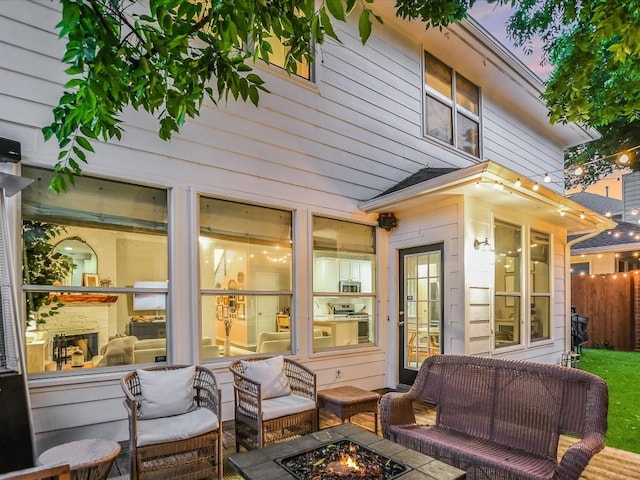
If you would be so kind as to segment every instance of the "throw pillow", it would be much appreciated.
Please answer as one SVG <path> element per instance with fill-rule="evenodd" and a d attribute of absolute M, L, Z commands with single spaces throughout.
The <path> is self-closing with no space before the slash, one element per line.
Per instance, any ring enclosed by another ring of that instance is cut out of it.
<path fill-rule="evenodd" d="M 193 388 L 193 382 L 195 374 L 195 365 L 183 368 L 168 370 L 136 370 L 140 383 L 141 394 L 139 415 L 139 419 L 150 419 L 177 415 L 189 412 L 195 408 Z"/>
<path fill-rule="evenodd" d="M 291 394 L 291 389 L 287 378 L 283 371 L 284 361 L 284 357 L 281 355 L 266 359 L 255 361 L 247 361 L 241 360 L 245 375 L 249 378 L 261 384 L 262 394 L 263 399 L 273 398 Z"/>

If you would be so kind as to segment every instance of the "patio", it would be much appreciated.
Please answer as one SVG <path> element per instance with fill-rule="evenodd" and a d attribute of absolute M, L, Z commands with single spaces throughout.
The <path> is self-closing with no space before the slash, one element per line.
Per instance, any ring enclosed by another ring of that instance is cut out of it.
<path fill-rule="evenodd" d="M 633 453 L 608 447 L 595 455 L 583 473 L 582 478 L 590 480 L 640 480 L 640 454 Z M 125 480 L 129 478 L 129 458 L 126 441 L 124 442 L 122 452 L 118 458 L 108 478 L 119 480 Z M 231 421 L 224 424 L 224 455 L 225 459 L 235 453 L 234 426 Z M 427 405 L 415 403 L 413 408 L 420 422 L 429 423 L 434 421 L 435 410 Z M 368 429 L 373 430 L 374 416 L 370 412 L 352 416 L 353 423 Z M 340 420 L 322 410 L 320 418 L 320 428 L 326 428 L 331 426 L 340 425 Z M 235 473 L 232 467 L 225 460 L 224 471 L 224 480 L 240 480 L 242 477 Z M 559 456 L 574 442 L 571 438 L 564 436 L 560 439 Z"/>

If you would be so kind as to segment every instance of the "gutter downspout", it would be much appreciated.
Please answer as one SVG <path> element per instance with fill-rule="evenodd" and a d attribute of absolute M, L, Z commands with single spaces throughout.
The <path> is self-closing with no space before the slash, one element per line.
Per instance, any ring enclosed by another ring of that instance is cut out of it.
<path fill-rule="evenodd" d="M 571 350 L 571 290 L 570 259 L 570 250 L 573 245 L 594 237 L 604 232 L 606 229 L 603 224 L 598 224 L 593 232 L 591 232 L 567 242 L 565 249 L 565 272 L 567 273 L 565 276 L 565 318 L 570 320 L 569 322 L 565 322 L 565 351 L 568 352 Z"/>

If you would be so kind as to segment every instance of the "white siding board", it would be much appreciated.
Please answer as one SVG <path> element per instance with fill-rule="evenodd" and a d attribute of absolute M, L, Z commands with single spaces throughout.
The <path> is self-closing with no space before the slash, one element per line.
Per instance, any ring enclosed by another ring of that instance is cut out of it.
<path fill-rule="evenodd" d="M 482 306 L 489 305 L 491 300 L 490 289 L 482 287 L 469 287 L 469 296 L 468 300 L 470 305 L 478 304 Z"/>
<path fill-rule="evenodd" d="M 102 400 L 98 399 L 90 402 L 84 402 L 81 404 L 72 404 L 49 406 L 48 408 L 34 409 L 32 411 L 34 430 L 39 433 L 53 431 L 63 429 L 109 422 L 117 420 L 121 420 L 126 413 L 121 399 L 108 399 Z M 85 407 L 90 405 L 90 409 Z"/>
<path fill-rule="evenodd" d="M 52 82 L 62 84 L 70 79 L 64 75 L 64 66 L 60 60 L 34 52 L 27 51 L 17 46 L 4 44 L 0 43 L 3 53 L 0 57 L 0 68 L 11 71 L 15 71 L 21 74 L 38 78 Z"/>
<path fill-rule="evenodd" d="M 26 27 L 48 31 L 54 31 L 56 25 L 59 21 L 61 17 L 61 5 L 57 2 L 53 2 L 49 0 L 2 0 L 2 10 L 0 10 L 0 16 L 21 22 Z"/>
<path fill-rule="evenodd" d="M 60 86 L 39 78 L 26 76 L 10 70 L 0 68 L 0 95 L 6 95 L 20 99 L 24 99 L 47 106 L 50 113 L 53 106 L 51 99 L 56 97 L 60 91 Z"/>
<path fill-rule="evenodd" d="M 490 322 L 486 321 L 484 322 L 470 322 L 468 326 L 469 328 L 469 336 L 472 342 L 481 339 L 489 337 L 491 334 L 491 327 Z"/>
<path fill-rule="evenodd" d="M 323 84 L 332 86 L 337 90 L 343 90 L 351 93 L 360 91 L 367 94 L 367 103 L 373 104 L 380 115 L 389 114 L 398 117 L 413 126 L 420 124 L 420 92 L 417 88 L 408 86 L 396 77 L 387 84 L 382 84 L 372 76 L 360 70 L 356 69 L 356 65 L 337 60 L 336 70 L 328 69 L 323 72 Z"/>

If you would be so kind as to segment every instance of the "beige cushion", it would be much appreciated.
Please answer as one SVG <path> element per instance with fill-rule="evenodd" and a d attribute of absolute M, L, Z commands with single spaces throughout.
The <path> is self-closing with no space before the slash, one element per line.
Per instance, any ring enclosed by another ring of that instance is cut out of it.
<path fill-rule="evenodd" d="M 135 343 L 134 348 L 135 350 L 154 349 L 162 348 L 166 348 L 166 338 L 150 338 L 148 339 L 139 340 Z"/>
<path fill-rule="evenodd" d="M 316 404 L 313 400 L 293 394 L 283 396 L 266 400 L 262 403 L 263 413 L 263 420 L 270 420 L 285 416 L 291 415 L 309 410 L 315 410 Z"/>
<path fill-rule="evenodd" d="M 291 394 L 291 389 L 288 380 L 283 371 L 284 357 L 281 355 L 266 359 L 255 361 L 249 361 L 241 360 L 245 375 L 249 378 L 261 384 L 262 399 L 267 399 Z"/>
<path fill-rule="evenodd" d="M 138 436 L 136 442 L 138 447 L 143 446 L 192 438 L 217 429 L 219 425 L 219 420 L 216 414 L 210 410 L 205 408 L 199 408 L 190 412 L 180 415 L 153 419 L 141 420 L 138 421 Z"/>
<path fill-rule="evenodd" d="M 149 419 L 183 414 L 195 408 L 193 388 L 193 384 L 195 373 L 195 365 L 184 368 L 152 371 L 138 369 L 136 371 L 140 382 L 141 398 L 140 402 L 139 419 Z"/>

